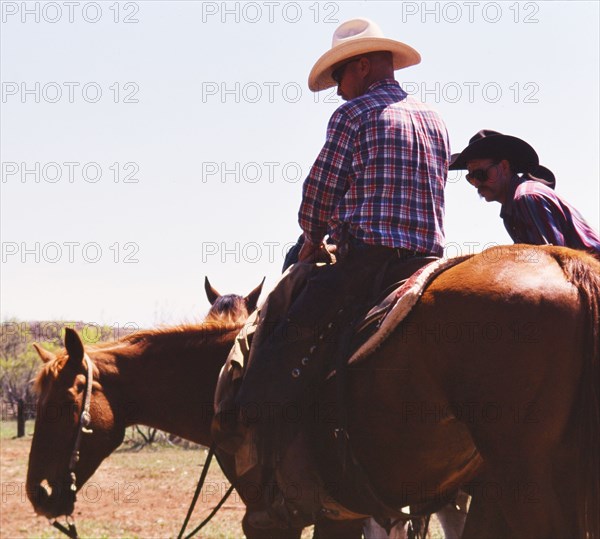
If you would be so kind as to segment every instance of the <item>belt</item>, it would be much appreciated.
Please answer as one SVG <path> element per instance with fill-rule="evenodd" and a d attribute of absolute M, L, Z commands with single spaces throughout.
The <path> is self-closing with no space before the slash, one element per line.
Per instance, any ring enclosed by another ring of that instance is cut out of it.
<path fill-rule="evenodd" d="M 431 256 L 431 254 L 403 248 L 395 248 L 386 246 L 367 244 L 351 236 L 346 243 L 341 243 L 338 247 L 338 252 L 343 256 L 348 253 L 351 252 L 378 253 L 389 253 L 390 257 L 394 256 L 401 260 L 417 257 L 424 257 Z"/>
<path fill-rule="evenodd" d="M 384 252 L 389 253 L 390 257 L 396 257 L 402 260 L 410 258 L 429 256 L 425 253 L 421 253 L 417 251 L 403 248 L 395 248 L 384 246 L 379 246 L 369 245 L 365 244 L 364 250 L 367 252 Z"/>

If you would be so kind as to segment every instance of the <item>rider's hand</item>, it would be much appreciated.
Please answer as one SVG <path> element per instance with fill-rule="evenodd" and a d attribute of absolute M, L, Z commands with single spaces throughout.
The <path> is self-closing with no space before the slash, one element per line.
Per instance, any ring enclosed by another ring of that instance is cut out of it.
<path fill-rule="evenodd" d="M 302 246 L 298 255 L 298 262 L 313 263 L 322 258 L 323 252 L 321 251 L 325 250 L 325 246 L 322 242 L 318 243 L 314 243 L 305 237 L 305 240 Z"/>

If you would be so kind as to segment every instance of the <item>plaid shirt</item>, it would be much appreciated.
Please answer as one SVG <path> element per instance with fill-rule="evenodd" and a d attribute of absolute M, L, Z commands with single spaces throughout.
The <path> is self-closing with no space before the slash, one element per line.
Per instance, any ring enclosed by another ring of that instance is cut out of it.
<path fill-rule="evenodd" d="M 515 243 L 522 243 L 540 245 L 549 244 L 590 251 L 600 255 L 600 236 L 586 222 L 577 210 L 564 201 L 549 187 L 539 182 L 528 180 L 522 177 L 516 176 L 512 179 L 509 195 L 506 203 L 502 206 L 501 215 L 506 229 Z"/>
<path fill-rule="evenodd" d="M 299 212 L 299 225 L 313 242 L 320 242 L 327 232 L 336 243 L 340 241 L 344 224 L 348 227 L 349 234 L 364 243 L 406 249 L 422 253 L 439 255 L 443 253 L 444 188 L 447 175 L 449 156 L 449 145 L 446 127 L 438 114 L 425 105 L 408 96 L 394 79 L 386 79 L 372 84 L 366 94 L 345 103 L 334 112 L 328 125 L 326 142 L 303 185 L 303 198 Z"/>

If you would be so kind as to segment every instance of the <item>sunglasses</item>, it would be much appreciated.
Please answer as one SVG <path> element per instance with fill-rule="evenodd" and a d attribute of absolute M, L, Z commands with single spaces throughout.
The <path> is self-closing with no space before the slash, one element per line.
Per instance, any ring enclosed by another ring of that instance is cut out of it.
<path fill-rule="evenodd" d="M 352 59 L 351 59 L 341 65 L 332 72 L 332 78 L 338 85 L 340 84 L 343 77 L 346 69 L 348 65 L 352 63 L 360 60 L 360 57 Z"/>
<path fill-rule="evenodd" d="M 465 178 L 471 185 L 475 185 L 474 181 L 475 182 L 482 183 L 486 182 L 489 178 L 488 177 L 488 173 L 491 168 L 495 167 L 500 163 L 494 163 L 485 168 L 477 169 L 473 171 L 466 174 Z"/>

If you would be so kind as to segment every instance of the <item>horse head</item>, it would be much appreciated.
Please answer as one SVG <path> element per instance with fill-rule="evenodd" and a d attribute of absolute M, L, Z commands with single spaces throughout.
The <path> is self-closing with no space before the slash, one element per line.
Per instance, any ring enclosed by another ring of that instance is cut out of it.
<path fill-rule="evenodd" d="M 205 289 L 208 300 L 211 304 L 211 308 L 206 318 L 207 321 L 221 319 L 226 319 L 231 322 L 236 323 L 243 323 L 256 308 L 259 296 L 260 296 L 265 279 L 245 297 L 234 294 L 221 295 L 217 290 L 212 287 L 207 277 L 205 277 Z"/>
<path fill-rule="evenodd" d="M 36 377 L 35 386 L 38 396 L 35 429 L 29 457 L 27 480 L 27 494 L 36 512 L 49 518 L 71 514 L 74 508 L 75 493 L 91 476 L 105 457 L 120 445 L 124 436 L 125 428 L 118 418 L 118 411 L 113 409 L 110 399 L 102 384 L 102 374 L 86 352 L 77 332 L 67 327 L 65 335 L 65 351 L 57 355 L 34 345 L 44 364 Z M 84 411 L 87 407 L 90 411 L 87 419 Z"/>

